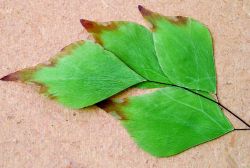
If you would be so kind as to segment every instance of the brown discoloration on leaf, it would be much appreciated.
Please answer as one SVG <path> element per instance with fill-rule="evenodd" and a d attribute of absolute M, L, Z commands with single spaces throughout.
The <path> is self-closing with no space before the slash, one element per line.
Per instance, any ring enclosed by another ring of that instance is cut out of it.
<path fill-rule="evenodd" d="M 97 104 L 97 106 L 101 108 L 107 112 L 110 113 L 114 112 L 115 113 L 118 115 L 120 120 L 128 120 L 128 118 L 124 113 L 122 110 L 122 106 L 126 106 L 128 104 L 128 100 L 126 99 L 109 99 L 105 100 Z"/>
<path fill-rule="evenodd" d="M 81 40 L 70 44 L 66 46 L 61 50 L 62 54 L 68 54 L 72 52 L 72 50 L 73 50 L 79 46 L 83 45 L 85 43 L 83 42 L 85 41 Z"/>
<path fill-rule="evenodd" d="M 0 80 L 5 81 L 19 81 L 24 82 L 29 81 L 32 77 L 33 74 L 35 70 L 34 68 L 28 68 L 12 73 L 11 73 L 1 78 Z"/>
<path fill-rule="evenodd" d="M 94 37 L 95 42 L 103 46 L 103 42 L 101 38 L 98 34 L 93 34 L 93 39 Z"/>
<path fill-rule="evenodd" d="M 104 31 L 113 31 L 118 28 L 118 22 L 106 22 L 102 23 L 94 22 L 89 20 L 83 19 L 80 20 L 80 21 L 84 28 L 90 33 L 92 33 L 93 36 L 95 40 L 95 42 L 101 45 L 103 44 L 103 42 L 101 38 L 101 33 Z"/>
<path fill-rule="evenodd" d="M 48 90 L 48 86 L 35 80 L 34 78 L 34 74 L 41 69 L 46 67 L 51 68 L 49 67 L 53 68 L 57 63 L 59 59 L 66 56 L 70 56 L 70 55 L 74 49 L 84 44 L 84 41 L 79 41 L 65 47 L 56 55 L 48 61 L 44 63 L 36 65 L 35 67 L 29 68 L 24 69 L 10 74 L 3 77 L 0 80 L 5 81 L 13 81 L 28 82 L 36 84 L 40 88 L 39 93 L 46 95 L 48 98 L 52 99 L 56 99 L 56 96 L 52 95 Z"/>
<path fill-rule="evenodd" d="M 155 13 L 147 9 L 140 5 L 139 4 L 138 8 L 140 12 L 144 18 L 145 19 L 149 22 L 151 23 L 152 27 L 150 29 L 154 32 L 156 30 L 156 26 L 155 21 L 156 20 L 162 17 L 157 13 Z"/>
<path fill-rule="evenodd" d="M 20 77 L 19 76 L 17 72 L 13 73 L 12 73 L 1 78 L 0 80 L 5 81 L 18 81 Z"/>
<path fill-rule="evenodd" d="M 35 83 L 39 88 L 39 93 L 44 95 L 50 99 L 53 100 L 55 100 L 57 97 L 49 93 L 48 88 L 47 86 L 41 83 L 36 82 L 32 82 Z"/>
<path fill-rule="evenodd" d="M 100 23 L 84 19 L 81 19 L 80 21 L 83 26 L 88 32 L 93 33 L 100 33 L 105 30 L 107 31 L 111 31 L 116 29 L 117 28 L 117 24 L 114 22 L 108 22 Z"/>
<path fill-rule="evenodd" d="M 32 77 L 34 73 L 40 69 L 44 68 L 45 67 L 54 67 L 59 59 L 66 56 L 69 56 L 75 48 L 79 46 L 84 44 L 84 41 L 78 41 L 76 42 L 71 44 L 67 46 L 60 50 L 62 51 L 60 52 L 48 61 L 44 63 L 39 64 L 34 67 L 30 68 L 26 68 L 22 70 L 11 73 L 1 78 L 0 80 L 5 81 L 17 81 L 26 82 L 32 80 Z M 31 81 L 31 82 L 36 83 L 36 82 Z"/>
<path fill-rule="evenodd" d="M 138 5 L 138 8 L 143 17 L 151 17 L 157 13 L 155 13 L 147 9 L 140 5 Z"/>
<path fill-rule="evenodd" d="M 97 106 L 104 110 L 105 111 L 109 113 L 109 112 L 114 111 L 114 109 L 115 103 L 111 100 L 113 99 L 106 99 L 108 100 L 104 100 L 98 103 L 97 102 Z"/>
<path fill-rule="evenodd" d="M 58 60 L 64 57 L 69 56 L 71 56 L 69 55 L 73 53 L 71 52 L 75 50 L 74 49 L 84 44 L 85 41 L 81 40 L 76 42 L 75 42 L 68 45 L 61 49 L 60 52 L 53 57 L 48 60 L 47 62 L 39 64 L 36 67 L 36 69 L 40 69 L 44 67 L 53 67 L 57 64 Z"/>
<path fill-rule="evenodd" d="M 62 48 L 60 52 L 50 59 L 46 63 L 38 64 L 34 69 L 33 67 L 33 72 L 34 72 L 45 67 L 51 68 L 55 67 L 59 59 L 64 58 L 62 57 L 70 56 L 74 50 L 76 48 L 84 44 L 84 41 L 82 40 L 68 45 L 63 48 Z M 56 96 L 51 94 L 48 90 L 49 90 L 48 86 L 45 85 L 45 84 L 35 81 L 30 81 L 33 83 L 39 86 L 40 88 L 39 93 L 42 94 L 46 95 L 49 98 L 53 100 L 57 98 Z"/>
<path fill-rule="evenodd" d="M 95 27 L 97 27 L 97 24 L 95 22 L 88 20 L 84 19 L 80 19 L 80 22 L 84 28 L 88 31 L 95 30 Z M 98 30 L 97 28 L 96 30 Z"/>
<path fill-rule="evenodd" d="M 188 19 L 187 17 L 181 16 L 169 16 L 164 18 L 168 19 L 167 20 L 173 24 L 180 25 L 185 25 L 187 23 Z"/>
<path fill-rule="evenodd" d="M 75 42 L 68 45 L 61 49 L 62 50 L 48 61 L 48 64 L 40 64 L 43 66 L 51 67 L 55 66 L 55 65 L 59 59 L 63 57 L 68 56 L 72 53 L 73 50 L 74 52 L 74 49 L 84 44 L 85 41 L 81 40 L 76 42 Z"/>
<path fill-rule="evenodd" d="M 18 81 L 23 83 L 28 82 L 29 82 L 33 83 L 39 87 L 39 93 L 42 94 L 46 95 L 47 97 L 51 99 L 55 99 L 56 97 L 48 92 L 48 87 L 45 85 L 39 82 L 35 81 L 31 78 L 33 78 L 32 76 L 33 74 L 36 70 L 36 68 L 28 68 L 30 69 L 26 68 L 28 69 L 24 69 L 20 71 L 15 72 L 5 76 L 2 78 L 0 80 L 7 81 L 13 81 L 17 82 Z"/>
<path fill-rule="evenodd" d="M 38 85 L 40 88 L 39 93 L 42 94 L 49 92 L 48 91 L 48 87 L 42 84 L 38 83 L 35 84 Z"/>
<path fill-rule="evenodd" d="M 158 13 L 153 12 L 147 9 L 140 5 L 139 4 L 138 8 L 143 17 L 152 24 L 153 27 L 151 28 L 153 32 L 154 31 L 155 31 L 157 27 L 156 24 L 156 20 L 164 19 L 171 23 L 175 25 L 180 25 L 178 26 L 184 25 L 188 22 L 188 18 L 187 17 L 179 16 L 165 16 L 161 15 Z"/>

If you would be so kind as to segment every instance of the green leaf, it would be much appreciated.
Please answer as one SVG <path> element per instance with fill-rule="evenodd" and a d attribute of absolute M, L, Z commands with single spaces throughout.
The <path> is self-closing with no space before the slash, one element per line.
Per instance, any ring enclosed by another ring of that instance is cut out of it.
<path fill-rule="evenodd" d="M 216 77 L 214 64 L 213 53 L 212 39 L 209 31 L 206 26 L 195 20 L 191 18 L 179 16 L 173 17 L 169 17 L 163 16 L 157 13 L 154 13 L 146 9 L 139 5 L 139 9 L 144 18 L 152 24 L 152 28 L 154 43 L 159 63 L 163 71 L 172 83 L 181 86 L 191 89 L 206 91 L 212 93 L 216 93 Z"/>
<path fill-rule="evenodd" d="M 88 32 L 92 33 L 92 34 L 96 41 L 100 44 L 106 49 L 113 53 L 127 65 L 136 72 L 146 79 L 152 81 L 160 82 L 165 83 L 171 83 L 167 77 L 163 73 L 157 59 L 154 47 L 153 39 L 152 34 L 149 30 L 142 26 L 138 24 L 129 22 L 120 21 L 115 22 L 99 23 L 87 20 L 81 20 L 82 24 Z"/>
<path fill-rule="evenodd" d="M 145 82 L 140 83 L 134 86 L 134 87 L 142 89 L 147 89 L 158 88 L 162 88 L 167 86 L 167 84 L 158 83 L 154 82 L 145 81 Z"/>
<path fill-rule="evenodd" d="M 151 154 L 155 156 L 161 157 L 174 155 L 195 146 L 217 138 L 233 130 L 233 127 L 224 115 L 217 104 L 184 89 L 176 87 L 167 87 L 151 93 L 122 99 L 113 99 L 109 102 L 101 105 L 107 111 L 115 113 L 120 117 L 122 124 L 140 147 Z M 212 98 L 209 94 L 202 93 L 204 96 Z"/>
<path fill-rule="evenodd" d="M 41 64 L 33 68 L 30 68 L 18 71 L 2 78 L 2 80 L 13 81 L 18 80 L 35 83 L 42 86 L 42 92 L 46 95 L 71 108 L 81 108 L 89 106 L 101 101 L 131 86 L 144 81 L 144 79 L 129 68 L 110 52 L 106 51 L 100 46 L 91 42 L 86 41 L 86 42 L 81 41 L 72 44 L 62 50 L 55 58 L 51 60 L 49 64 Z"/>
<path fill-rule="evenodd" d="M 0 80 L 11 81 L 20 81 L 28 83 L 34 83 L 41 86 L 41 92 L 47 96 L 71 108 L 83 108 L 97 103 L 101 107 L 109 112 L 119 119 L 140 147 L 153 155 L 160 157 L 174 155 L 195 146 L 219 137 L 233 130 L 233 127 L 224 115 L 210 94 L 216 92 L 216 79 L 213 55 L 212 39 L 208 29 L 202 24 L 194 19 L 180 16 L 168 17 L 152 12 L 139 5 L 140 11 L 145 19 L 152 24 L 152 32 L 139 24 L 122 21 L 99 23 L 87 20 L 81 20 L 82 25 L 92 34 L 98 44 L 87 41 L 79 41 L 66 47 L 46 64 L 40 64 L 35 67 L 22 70 L 5 76 Z M 132 86 L 143 88 L 164 88 L 149 94 L 121 99 L 104 100 Z"/>

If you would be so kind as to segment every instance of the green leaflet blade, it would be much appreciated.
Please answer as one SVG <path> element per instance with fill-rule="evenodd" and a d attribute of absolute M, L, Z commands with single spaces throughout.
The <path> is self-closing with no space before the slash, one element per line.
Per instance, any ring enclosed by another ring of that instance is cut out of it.
<path fill-rule="evenodd" d="M 214 62 L 213 53 L 212 39 L 209 31 L 206 26 L 195 20 L 194 19 L 180 16 L 173 17 L 169 17 L 163 16 L 157 13 L 154 13 L 146 9 L 139 5 L 139 9 L 144 18 L 152 24 L 153 38 L 156 51 L 160 66 L 161 66 L 163 71 L 172 82 L 177 85 L 191 89 L 206 91 L 210 93 L 216 93 L 216 78 Z"/>
<path fill-rule="evenodd" d="M 110 112 L 116 113 L 120 118 L 123 125 L 128 131 L 130 135 L 134 138 L 136 142 L 140 147 L 154 156 L 163 157 L 174 155 L 195 146 L 217 138 L 233 130 L 233 126 L 224 115 L 218 105 L 187 90 L 176 87 L 167 87 L 152 93 L 138 96 L 131 97 L 124 99 L 114 99 L 110 102 L 105 104 L 103 103 L 101 107 Z M 209 94 L 201 93 L 205 96 L 212 98 Z"/>
<path fill-rule="evenodd" d="M 92 34 L 96 41 L 100 44 L 106 49 L 110 51 L 116 55 L 120 59 L 132 69 L 146 79 L 152 81 L 160 82 L 165 83 L 171 83 L 169 80 L 164 74 L 161 69 L 157 59 L 154 47 L 152 34 L 149 30 L 142 26 L 138 24 L 129 22 L 119 21 L 115 22 L 99 23 L 91 21 L 85 20 L 81 20 L 82 25 L 84 26 L 86 30 Z"/>
<path fill-rule="evenodd" d="M 156 83 L 154 82 L 145 81 L 145 82 L 140 83 L 134 86 L 134 87 L 142 89 L 147 89 L 158 88 L 162 88 L 168 86 L 167 84 Z"/>
<path fill-rule="evenodd" d="M 81 108 L 92 105 L 109 97 L 131 86 L 144 81 L 144 79 L 129 68 L 115 56 L 111 53 L 105 50 L 99 45 L 92 42 L 87 42 L 80 41 L 70 45 L 62 50 L 48 65 L 41 64 L 33 68 L 30 68 L 15 72 L 1 79 L 1 80 L 12 81 L 19 80 L 25 82 L 30 82 L 38 84 L 42 86 L 42 92 L 46 95 L 71 108 Z"/>

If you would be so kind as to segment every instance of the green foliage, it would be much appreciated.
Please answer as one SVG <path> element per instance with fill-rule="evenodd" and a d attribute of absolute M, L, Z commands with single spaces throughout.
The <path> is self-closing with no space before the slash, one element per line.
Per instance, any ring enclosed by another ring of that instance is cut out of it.
<path fill-rule="evenodd" d="M 180 16 L 174 17 L 167 17 L 150 11 L 144 8 L 141 8 L 141 12 L 144 18 L 152 24 L 154 44 L 158 59 L 163 71 L 167 76 L 171 82 L 179 86 L 182 86 L 191 89 L 206 91 L 212 93 L 216 93 L 216 78 L 214 65 L 213 52 L 212 39 L 209 30 L 202 24 L 194 19 Z"/>
<path fill-rule="evenodd" d="M 159 90 L 152 93 L 139 96 L 130 97 L 125 99 L 113 99 L 109 102 L 109 106 L 104 109 L 110 112 L 115 112 L 120 115 L 122 124 L 128 131 L 140 147 L 151 154 L 159 157 L 175 155 L 185 150 L 197 145 L 219 137 L 233 130 L 233 127 L 223 114 L 218 105 L 206 99 L 184 89 L 171 86 Z M 212 98 L 207 92 L 204 96 Z"/>
<path fill-rule="evenodd" d="M 115 22 L 99 23 L 87 20 L 81 20 L 82 25 L 92 34 L 96 42 L 82 41 L 71 44 L 64 49 L 46 64 L 40 64 L 35 67 L 22 70 L 5 76 L 0 80 L 11 81 L 20 81 L 40 85 L 42 93 L 71 108 L 83 108 L 101 102 L 100 107 L 118 117 L 139 146 L 146 151 L 155 156 L 161 157 L 174 155 L 192 147 L 219 137 L 233 130 L 233 127 L 213 99 L 211 94 L 216 92 L 216 79 L 211 36 L 208 29 L 202 24 L 194 19 L 180 16 L 174 17 L 166 17 L 139 6 L 139 10 L 145 19 L 150 22 L 152 26 L 151 31 L 144 27 L 135 23 L 120 21 Z M 132 86 L 143 88 L 162 88 L 152 93 L 123 99 L 107 99 L 114 95 Z"/>
<path fill-rule="evenodd" d="M 137 83 L 144 81 L 145 80 L 129 68 L 110 52 L 106 51 L 100 46 L 92 42 L 84 41 L 86 42 L 81 41 L 72 44 L 65 48 L 54 58 L 50 62 L 50 64 L 41 64 L 33 68 L 25 69 L 9 75 L 7 78 L 15 80 L 20 80 L 26 82 L 32 82 L 42 86 L 42 92 L 46 95 L 71 108 L 81 108 L 89 106 L 99 102 Z"/>
<path fill-rule="evenodd" d="M 154 47 L 153 38 L 152 34 L 149 30 L 142 26 L 135 23 L 127 22 L 118 22 L 98 23 L 91 21 L 85 20 L 81 20 L 82 25 L 86 28 L 86 30 L 92 34 L 97 42 L 103 46 L 106 49 L 112 52 L 132 69 L 146 79 L 152 81 L 166 83 L 170 83 L 166 75 L 164 75 L 158 62 Z"/>
<path fill-rule="evenodd" d="M 153 82 L 147 81 L 143 82 L 142 82 L 134 86 L 137 88 L 144 89 L 158 88 L 162 88 L 167 86 L 167 84 Z"/>

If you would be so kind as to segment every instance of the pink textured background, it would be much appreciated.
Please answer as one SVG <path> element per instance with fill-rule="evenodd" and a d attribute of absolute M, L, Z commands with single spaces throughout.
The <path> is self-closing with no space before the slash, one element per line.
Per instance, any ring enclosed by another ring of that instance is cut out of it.
<path fill-rule="evenodd" d="M 193 167 L 235 167 L 250 168 L 250 131 L 234 132 L 208 143 L 194 148 L 174 157 L 166 158 L 155 158 L 139 149 L 126 132 L 115 119 L 98 108 L 94 107 L 78 111 L 65 108 L 53 101 L 47 99 L 36 92 L 37 88 L 17 83 L 0 82 L 0 168 L 14 168 L 18 167 L 33 168 L 39 167 L 54 168 L 138 168 Z M 79 22 L 80 17 L 99 21 L 120 20 L 127 20 L 145 24 L 137 9 L 137 5 L 140 4 L 166 15 L 181 15 L 194 17 L 207 25 L 213 34 L 218 80 L 218 94 L 221 102 L 250 123 L 250 0 L 244 0 L 174 0 L 152 0 L 148 1 L 144 0 L 74 0 L 70 1 L 56 0 L 24 0 L 0 0 L 0 77 L 9 73 L 47 60 L 67 44 L 88 37 Z M 244 126 L 229 116 L 230 120 L 239 128 Z M 132 94 L 144 91 L 133 89 L 124 94 Z"/>

